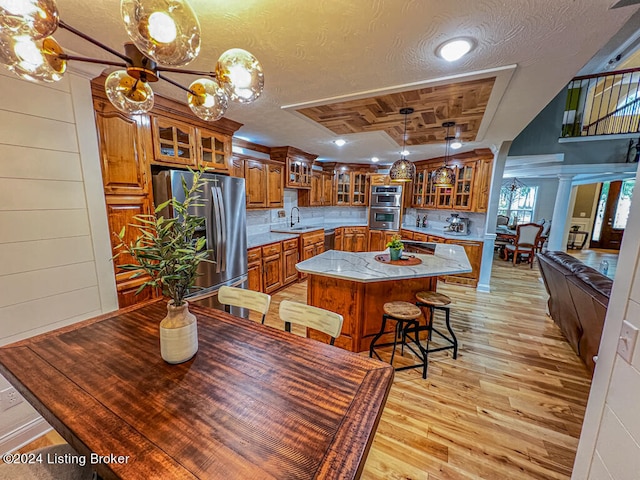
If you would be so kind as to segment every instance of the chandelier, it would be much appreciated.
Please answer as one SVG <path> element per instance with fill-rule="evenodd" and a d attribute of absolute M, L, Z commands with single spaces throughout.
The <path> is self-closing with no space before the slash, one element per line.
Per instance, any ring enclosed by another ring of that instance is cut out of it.
<path fill-rule="evenodd" d="M 445 138 L 446 144 L 445 151 L 444 164 L 433 172 L 433 183 L 435 187 L 451 187 L 455 184 L 456 177 L 454 169 L 447 166 L 451 141 L 455 139 L 455 137 L 450 135 L 450 128 L 455 126 L 455 122 L 449 120 L 441 125 L 447 129 Z"/>
<path fill-rule="evenodd" d="M 414 108 L 403 108 L 398 111 L 399 113 L 405 116 L 404 121 L 403 144 L 401 155 L 401 158 L 393 163 L 390 169 L 389 175 L 391 180 L 402 182 L 408 182 L 413 180 L 416 170 L 415 165 L 405 158 L 406 151 L 405 149 L 407 133 L 406 135 L 407 127 L 407 117 L 414 112 Z"/>
<path fill-rule="evenodd" d="M 187 92 L 188 105 L 195 115 L 206 121 L 215 121 L 225 114 L 230 100 L 240 103 L 252 103 L 263 92 L 264 78 L 261 65 L 251 53 L 238 48 L 229 49 L 220 56 L 213 72 L 206 72 L 174 68 L 186 65 L 196 58 L 200 50 L 200 26 L 196 14 L 186 0 L 121 0 L 120 9 L 125 28 L 132 43 L 125 43 L 123 54 L 103 44 L 60 20 L 55 0 L 0 0 L 0 63 L 20 77 L 33 82 L 58 82 L 65 72 L 68 60 L 122 67 L 109 75 L 105 82 L 105 91 L 112 104 L 119 110 L 130 115 L 149 112 L 154 106 L 154 94 L 150 84 L 161 79 Z M 121 61 L 112 61 L 67 55 L 52 36 L 58 28 L 62 28 L 112 54 Z M 187 88 L 165 76 L 165 72 L 202 76 Z"/>

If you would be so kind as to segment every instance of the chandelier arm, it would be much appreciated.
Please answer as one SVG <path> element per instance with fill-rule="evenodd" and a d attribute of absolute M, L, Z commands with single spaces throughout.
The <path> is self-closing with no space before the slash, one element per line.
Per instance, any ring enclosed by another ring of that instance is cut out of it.
<path fill-rule="evenodd" d="M 188 74 L 213 78 L 218 78 L 215 72 L 196 71 L 196 70 L 181 69 L 166 67 L 157 66 L 156 69 L 158 71 L 174 73 Z M 165 79 L 167 77 L 162 77 Z"/>
<path fill-rule="evenodd" d="M 112 66 L 116 66 L 126 68 L 128 63 L 120 62 L 110 61 L 85 57 L 76 56 L 65 54 L 59 54 L 57 58 L 68 61 L 77 61 L 87 63 L 99 64 Z"/>
<path fill-rule="evenodd" d="M 158 78 L 160 78 L 165 81 L 195 96 L 199 95 L 191 89 L 186 87 L 185 87 L 179 83 L 163 75 L 161 76 L 158 72 Z"/>
<path fill-rule="evenodd" d="M 131 59 L 117 51 L 98 41 L 83 33 L 67 24 L 61 20 L 59 20 L 59 26 L 78 36 L 100 48 L 123 60 L 129 64 L 132 63 Z M 102 62 L 106 64 L 108 62 Z"/>

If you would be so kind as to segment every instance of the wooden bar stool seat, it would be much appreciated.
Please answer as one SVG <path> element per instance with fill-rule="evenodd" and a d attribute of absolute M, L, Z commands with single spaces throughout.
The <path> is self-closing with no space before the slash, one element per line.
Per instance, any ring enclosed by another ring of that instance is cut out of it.
<path fill-rule="evenodd" d="M 403 355 L 405 346 L 411 350 L 419 359 L 422 363 L 399 367 L 394 367 L 396 371 L 422 367 L 423 369 L 423 378 L 426 378 L 427 370 L 427 364 L 428 344 L 426 349 L 421 345 L 418 333 L 419 325 L 418 319 L 422 316 L 422 309 L 411 303 L 403 301 L 392 301 L 384 304 L 383 309 L 384 313 L 383 315 L 381 328 L 370 344 L 369 355 L 372 358 L 374 354 L 378 359 L 383 360 L 375 350 L 380 347 L 393 346 L 389 364 L 393 365 L 396 348 L 400 339 L 401 353 Z M 396 322 L 393 342 L 381 344 L 376 343 L 384 333 L 385 335 L 386 323 L 389 319 Z M 407 338 L 417 346 L 418 352 L 413 348 L 412 344 L 407 342 Z M 416 332 L 413 339 L 409 334 L 412 331 Z"/>
<path fill-rule="evenodd" d="M 429 349 L 429 353 L 450 349 L 453 349 L 453 358 L 457 360 L 458 342 L 450 323 L 450 309 L 448 305 L 451 303 L 451 299 L 447 295 L 432 291 L 421 291 L 416 294 L 416 307 L 425 307 L 429 309 L 430 315 L 427 321 L 426 326 L 417 328 L 420 330 L 428 330 L 428 340 L 430 341 L 434 332 L 450 344 L 445 346 Z M 450 336 L 445 335 L 434 327 L 434 320 L 435 310 L 441 310 L 445 312 L 445 324 Z"/>

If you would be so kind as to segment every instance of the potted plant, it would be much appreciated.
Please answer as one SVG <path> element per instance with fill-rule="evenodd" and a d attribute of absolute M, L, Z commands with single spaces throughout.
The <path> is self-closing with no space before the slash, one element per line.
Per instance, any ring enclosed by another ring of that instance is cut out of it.
<path fill-rule="evenodd" d="M 139 230 L 140 235 L 130 243 L 125 242 L 126 226 L 116 235 L 120 241 L 116 248 L 117 253 L 114 259 L 123 254 L 129 254 L 136 263 L 118 265 L 122 270 L 135 271 L 131 278 L 147 275 L 151 278 L 141 285 L 136 294 L 147 288 L 160 288 L 164 296 L 170 299 L 167 304 L 167 316 L 160 322 L 160 345 L 162 358 L 169 363 L 181 363 L 193 357 L 198 350 L 197 325 L 195 316 L 188 311 L 188 304 L 185 300 L 186 295 L 193 289 L 198 275 L 197 269 L 200 262 L 208 260 L 209 252 L 205 250 L 206 238 L 195 236 L 196 230 L 204 225 L 205 218 L 193 215 L 189 211 L 190 207 L 202 206 L 199 203 L 203 170 L 191 171 L 193 175 L 193 183 L 190 187 L 182 179 L 182 184 L 185 194 L 185 201 L 179 201 L 173 198 L 155 207 L 155 215 L 138 215 L 133 218 L 139 223 L 130 225 Z M 166 219 L 163 214 L 165 209 L 170 217 Z"/>
<path fill-rule="evenodd" d="M 391 240 L 386 245 L 387 248 L 389 248 L 390 256 L 390 260 L 394 261 L 395 260 L 400 260 L 404 246 L 401 240 L 401 236 L 396 234 L 392 236 Z"/>

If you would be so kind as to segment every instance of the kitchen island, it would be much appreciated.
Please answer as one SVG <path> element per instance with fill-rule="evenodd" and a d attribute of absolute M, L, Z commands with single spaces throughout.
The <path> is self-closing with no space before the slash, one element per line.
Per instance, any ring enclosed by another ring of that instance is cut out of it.
<path fill-rule="evenodd" d="M 378 262 L 375 257 L 386 252 L 348 252 L 331 250 L 297 264 L 295 268 L 308 275 L 307 296 L 307 304 L 337 312 L 344 317 L 342 332 L 335 345 L 354 352 L 367 351 L 373 338 L 380 330 L 384 302 L 403 300 L 414 303 L 416 293 L 420 291 L 435 291 L 439 275 L 471 272 L 471 267 L 463 247 L 450 244 L 432 244 L 434 249 L 434 254 L 411 254 L 422 261 L 417 265 L 394 265 Z M 326 342 L 329 337 L 319 332 L 309 331 L 308 336 Z M 383 342 L 392 340 L 391 333 L 381 338 Z"/>

